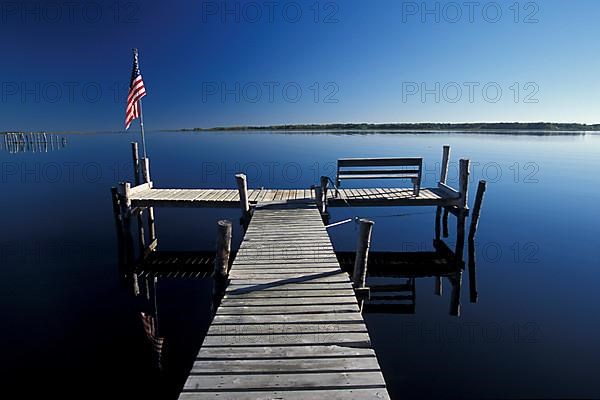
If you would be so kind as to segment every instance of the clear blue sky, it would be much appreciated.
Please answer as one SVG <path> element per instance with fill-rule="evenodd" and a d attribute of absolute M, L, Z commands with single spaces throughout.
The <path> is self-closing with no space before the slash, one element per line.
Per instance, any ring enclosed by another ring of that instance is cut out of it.
<path fill-rule="evenodd" d="M 147 129 L 252 124 L 351 122 L 408 122 L 521 121 L 600 122 L 600 2 L 596 0 L 558 0 L 477 2 L 471 7 L 462 2 L 428 1 L 425 9 L 421 1 L 380 0 L 374 1 L 200 1 L 100 0 L 80 1 L 26 1 L 0 3 L 1 62 L 0 67 L 0 130 L 68 130 L 86 131 L 123 129 L 124 105 L 131 67 L 131 47 L 139 47 L 141 69 L 148 93 L 143 102 Z"/>

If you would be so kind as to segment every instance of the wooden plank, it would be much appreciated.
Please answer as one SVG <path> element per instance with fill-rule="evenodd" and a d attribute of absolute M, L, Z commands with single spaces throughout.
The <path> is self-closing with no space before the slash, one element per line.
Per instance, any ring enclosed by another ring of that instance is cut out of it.
<path fill-rule="evenodd" d="M 195 362 L 192 368 L 191 372 L 195 374 L 218 373 L 275 373 L 279 372 L 284 373 L 289 373 L 290 371 L 319 372 L 324 370 L 335 371 L 341 371 L 376 370 L 379 368 L 376 357 L 367 356 L 369 357 L 355 357 L 311 359 L 290 359 L 268 360 L 213 360 L 209 361 Z"/>
<path fill-rule="evenodd" d="M 212 323 L 214 325 L 244 325 L 255 324 L 259 325 L 268 324 L 280 324 L 284 325 L 307 324 L 313 323 L 318 324 L 329 324 L 334 323 L 339 325 L 346 324 L 360 324 L 364 325 L 361 315 L 357 313 L 323 313 L 321 314 L 298 314 L 250 315 L 216 315 Z"/>
<path fill-rule="evenodd" d="M 337 400 L 350 400 L 363 399 L 368 400 L 372 399 L 377 400 L 389 400 L 389 396 L 385 389 L 358 388 L 354 388 L 350 390 L 325 389 L 319 390 L 283 390 L 266 392 L 264 391 L 240 392 L 234 392 L 228 391 L 193 393 L 195 392 L 184 392 L 179 398 L 183 400 L 201 399 L 210 400 L 221 400 L 225 399 L 230 400 L 296 400 L 318 399 Z"/>
<path fill-rule="evenodd" d="M 204 376 L 202 375 L 191 375 L 188 379 L 184 386 L 184 390 L 199 390 L 214 391 L 216 387 L 221 391 L 227 389 L 234 389 L 245 391 L 254 389 L 273 390 L 281 390 L 282 387 L 301 388 L 305 387 L 339 389 L 343 390 L 346 387 L 367 386 L 371 387 L 376 386 L 384 388 L 385 384 L 381 372 L 375 371 L 367 372 L 338 372 L 324 373 L 264 374 L 248 375 L 250 374 L 235 375 L 235 380 L 229 375 Z"/>

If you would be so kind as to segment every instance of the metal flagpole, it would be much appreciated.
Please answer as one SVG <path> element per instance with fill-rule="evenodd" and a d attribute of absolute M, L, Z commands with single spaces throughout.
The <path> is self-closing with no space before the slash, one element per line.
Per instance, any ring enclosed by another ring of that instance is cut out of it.
<path fill-rule="evenodd" d="M 139 106 L 140 110 L 140 118 L 141 134 L 142 142 L 143 156 L 144 160 L 147 159 L 146 145 L 145 140 L 144 125 L 143 120 L 142 101 L 141 97 L 138 101 Z"/>

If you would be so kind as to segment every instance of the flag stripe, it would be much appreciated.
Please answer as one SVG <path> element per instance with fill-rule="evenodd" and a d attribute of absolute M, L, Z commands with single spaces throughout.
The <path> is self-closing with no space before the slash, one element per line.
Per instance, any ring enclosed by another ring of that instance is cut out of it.
<path fill-rule="evenodd" d="M 146 90 L 144 84 L 139 68 L 137 51 L 134 51 L 134 56 L 132 74 L 129 91 L 127 99 L 126 114 L 125 122 L 126 130 L 128 129 L 133 121 L 141 116 L 139 102 L 146 94 Z"/>

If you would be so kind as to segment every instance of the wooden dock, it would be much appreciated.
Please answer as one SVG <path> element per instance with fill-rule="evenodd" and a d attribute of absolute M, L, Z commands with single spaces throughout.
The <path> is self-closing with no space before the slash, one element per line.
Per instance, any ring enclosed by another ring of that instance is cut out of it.
<path fill-rule="evenodd" d="M 213 305 L 216 313 L 181 394 L 180 399 L 264 400 L 269 399 L 388 399 L 389 395 L 361 313 L 370 308 L 377 312 L 416 312 L 414 278 L 421 276 L 436 276 L 435 293 L 441 294 L 443 276 L 451 282 L 450 315 L 459 315 L 463 254 L 468 206 L 469 160 L 459 160 L 459 189 L 447 185 L 450 146 L 444 146 L 440 179 L 436 187 L 421 188 L 423 161 L 419 158 L 339 159 L 337 177 L 322 177 L 318 185 L 303 189 L 249 189 L 245 174 L 236 175 L 237 189 L 158 189 L 151 181 L 148 158 L 139 159 L 137 145 L 133 142 L 134 185 L 125 182 L 112 189 L 113 207 L 122 266 L 130 265 L 138 253 L 145 260 L 134 269 L 123 268 L 123 276 L 132 280 L 135 292 L 138 278 L 156 282 L 159 277 L 199 278 L 207 275 L 207 263 L 214 263 Z M 359 239 L 353 263 L 353 283 L 341 267 L 327 232 L 328 207 L 355 207 L 400 206 L 432 206 L 436 208 L 434 244 L 448 236 L 448 214 L 456 216 L 456 248 L 433 254 L 423 253 L 397 262 L 391 275 L 388 266 L 376 266 L 368 275 L 369 250 L 373 221 L 360 219 Z M 190 253 L 158 251 L 153 207 L 241 208 L 245 237 L 231 264 L 231 221 L 220 221 L 216 257 Z M 412 188 L 341 188 L 348 180 L 391 179 L 411 180 Z M 485 184 L 482 180 L 477 192 L 469 236 L 470 244 L 477 225 Z M 139 251 L 135 252 L 131 222 L 137 218 Z M 476 300 L 476 284 L 472 283 L 471 298 Z"/>
<path fill-rule="evenodd" d="M 385 383 L 354 293 L 353 287 L 346 273 L 342 272 L 320 214 L 316 206 L 310 203 L 257 206 L 229 275 L 230 282 L 179 399 L 303 399 L 316 398 L 339 399 L 389 399 Z"/>

